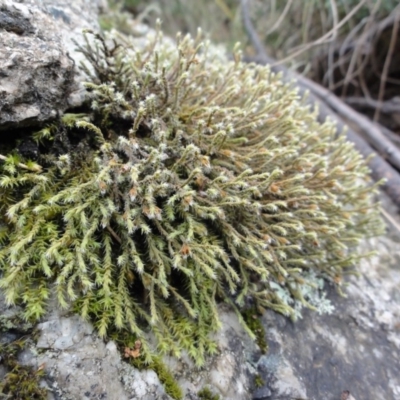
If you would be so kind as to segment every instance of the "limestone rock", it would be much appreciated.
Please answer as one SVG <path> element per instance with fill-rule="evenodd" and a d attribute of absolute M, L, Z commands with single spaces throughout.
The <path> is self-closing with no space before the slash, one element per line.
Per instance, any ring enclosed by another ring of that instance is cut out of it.
<path fill-rule="evenodd" d="M 59 311 L 54 303 L 51 307 L 52 311 L 43 322 L 38 325 L 39 335 L 36 343 L 31 342 L 30 346 L 19 355 L 19 361 L 36 369 L 41 365 L 45 365 L 46 377 L 43 383 L 49 392 L 49 399 L 58 399 L 79 400 L 84 398 L 93 399 L 124 400 L 173 400 L 166 393 L 155 372 L 150 370 L 139 371 L 123 360 L 114 342 L 105 343 L 95 333 L 92 326 L 77 316 L 65 314 Z M 181 359 L 165 358 L 165 364 L 175 376 L 185 393 L 185 398 L 198 400 L 197 394 L 204 386 L 208 386 L 223 399 L 251 399 L 252 374 L 256 371 L 246 358 L 258 350 L 239 324 L 234 313 L 227 311 L 223 312 L 224 327 L 215 338 L 218 342 L 220 351 L 219 355 L 209 359 L 206 366 L 201 369 L 196 368 L 186 355 Z M 6 307 L 4 300 L 0 299 L 0 312 L 4 312 L 9 317 L 18 313 L 19 307 Z M 0 335 L 0 342 L 9 342 L 18 338 L 18 334 L 10 336 L 4 333 Z M 0 371 L 0 378 L 8 371 Z"/>
<path fill-rule="evenodd" d="M 82 44 L 82 32 L 84 28 L 98 28 L 97 17 L 102 0 L 76 0 L 72 2 L 41 0 L 22 1 L 0 0 L 0 135 L 6 135 L 2 131 L 40 125 L 49 120 L 53 119 L 67 108 L 79 106 L 85 97 L 79 84 L 83 76 L 78 72 L 77 65 L 79 59 L 73 39 Z"/>

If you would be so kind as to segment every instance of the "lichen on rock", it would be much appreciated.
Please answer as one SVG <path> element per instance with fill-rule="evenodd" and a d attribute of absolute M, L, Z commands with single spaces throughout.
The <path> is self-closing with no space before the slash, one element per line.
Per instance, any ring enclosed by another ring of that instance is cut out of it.
<path fill-rule="evenodd" d="M 269 308 L 294 317 L 296 310 L 280 292 L 310 307 L 303 295 L 302 286 L 314 284 L 308 277 L 323 278 L 339 285 L 343 274 L 352 271 L 360 256 L 356 246 L 362 238 L 381 232 L 381 225 L 374 197 L 376 185 L 367 183 L 369 171 L 361 155 L 338 133 L 331 122 L 317 123 L 316 114 L 303 104 L 295 89 L 285 84 L 266 67 L 243 63 L 236 49 L 233 61 L 214 59 L 207 44 L 196 38 L 178 36 L 176 46 L 164 41 L 158 32 L 144 49 L 137 49 L 125 38 L 111 34 L 106 38 L 90 33 L 96 39 L 80 49 L 86 58 L 88 104 L 81 114 L 66 114 L 58 122 L 33 135 L 39 144 L 41 170 L 12 153 L 0 166 L 0 187 L 4 194 L 0 203 L 0 285 L 9 304 L 24 302 L 26 319 L 36 319 L 44 315 L 51 290 L 55 291 L 59 304 L 66 309 L 72 304 L 84 318 L 91 318 L 102 337 L 111 329 L 127 330 L 141 340 L 144 360 L 150 363 L 152 350 L 144 334 L 150 330 L 155 337 L 158 353 L 178 355 L 185 349 L 201 366 L 206 355 L 217 351 L 208 334 L 221 326 L 216 303 L 222 300 L 238 311 L 249 299 L 260 309 Z"/>

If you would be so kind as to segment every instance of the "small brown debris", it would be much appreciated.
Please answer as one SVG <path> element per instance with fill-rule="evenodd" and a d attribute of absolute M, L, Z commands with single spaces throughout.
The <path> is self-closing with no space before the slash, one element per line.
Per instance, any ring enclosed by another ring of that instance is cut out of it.
<path fill-rule="evenodd" d="M 125 347 L 124 352 L 124 357 L 127 358 L 137 358 L 141 355 L 140 353 L 141 347 L 142 345 L 140 340 L 136 340 L 135 343 L 134 348 L 132 349 L 128 347 Z"/>

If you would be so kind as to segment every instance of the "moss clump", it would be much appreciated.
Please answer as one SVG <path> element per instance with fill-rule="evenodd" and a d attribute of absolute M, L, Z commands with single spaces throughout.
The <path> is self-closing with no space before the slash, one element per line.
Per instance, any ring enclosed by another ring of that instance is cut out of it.
<path fill-rule="evenodd" d="M 18 360 L 18 354 L 25 348 L 29 338 L 35 340 L 36 334 L 34 330 L 34 325 L 24 319 L 22 310 L 10 315 L 0 315 L 0 333 L 11 331 L 19 336 L 20 338 L 9 343 L 0 343 L 0 363 L 7 371 L 0 384 L 0 399 L 4 398 L 12 400 L 47 399 L 47 390 L 39 385 L 45 374 L 43 368 L 35 369 L 31 367 L 20 364 Z"/>
<path fill-rule="evenodd" d="M 157 375 L 160 381 L 163 385 L 166 393 L 174 399 L 179 400 L 183 398 L 183 393 L 181 388 L 173 375 L 162 360 L 162 357 L 153 355 L 150 362 L 148 360 L 146 356 L 142 351 L 142 343 L 137 337 L 131 334 L 126 330 L 122 332 L 114 330 L 113 332 L 109 332 L 110 339 L 115 341 L 119 347 L 120 353 L 124 355 L 126 361 L 139 370 L 153 370 Z M 136 349 L 138 349 L 134 355 L 131 353 Z M 139 346 L 136 345 L 139 341 Z"/>
<path fill-rule="evenodd" d="M 306 303 L 298 287 L 309 284 L 304 272 L 314 271 L 317 276 L 336 282 L 357 263 L 360 257 L 355 248 L 361 238 L 379 231 L 378 209 L 373 201 L 374 187 L 365 183 L 369 171 L 364 161 L 342 135 L 338 137 L 332 123 L 319 124 L 314 114 L 300 102 L 295 90 L 284 84 L 266 67 L 243 64 L 237 51 L 232 62 L 228 62 L 197 39 L 178 37 L 176 46 L 162 39 L 158 31 L 146 48 L 139 49 L 127 39 L 103 39 L 98 35 L 81 50 L 90 64 L 84 68 L 90 80 L 86 85 L 89 100 L 88 107 L 82 115 L 66 115 L 57 123 L 40 131 L 35 137 L 40 142 L 40 168 L 10 154 L 0 165 L 2 197 L 0 203 L 0 284 L 10 305 L 21 300 L 25 305 L 25 317 L 36 319 L 45 314 L 47 301 L 53 287 L 61 307 L 69 307 L 72 302 L 84 318 L 93 318 L 100 335 L 106 335 L 110 328 L 129 331 L 142 341 L 146 362 L 152 362 L 145 334 L 150 329 L 155 337 L 158 351 L 178 356 L 183 348 L 201 365 L 206 355 L 217 351 L 208 334 L 221 326 L 216 302 L 225 301 L 238 311 L 250 297 L 258 307 L 268 307 L 289 316 L 294 310 L 272 285 L 279 285 L 298 301 Z"/>
<path fill-rule="evenodd" d="M 247 326 L 253 333 L 255 337 L 258 346 L 263 354 L 266 354 L 268 350 L 268 344 L 266 340 L 266 333 L 260 319 L 261 315 L 259 311 L 254 307 L 245 309 L 242 313 L 242 316 Z"/>
<path fill-rule="evenodd" d="M 0 332 L 6 332 L 10 330 L 17 331 L 21 333 L 25 333 L 32 332 L 34 325 L 32 322 L 28 321 L 24 318 L 23 311 L 20 311 L 15 314 L 10 316 L 6 315 L 0 315 Z"/>
<path fill-rule="evenodd" d="M 45 374 L 43 368 L 35 369 L 31 367 L 21 365 L 18 361 L 18 353 L 24 348 L 26 340 L 20 339 L 9 343 L 0 345 L 0 360 L 7 370 L 8 371 L 0 384 L 0 397 L 12 400 L 28 400 L 32 399 L 43 400 L 47 399 L 47 390 L 40 386 L 40 382 L 43 378 Z"/>
<path fill-rule="evenodd" d="M 263 380 L 259 374 L 255 376 L 254 380 L 254 384 L 256 388 L 260 388 L 264 386 L 265 385 L 265 381 Z"/>
<path fill-rule="evenodd" d="M 200 399 L 203 400 L 220 400 L 220 396 L 217 394 L 213 394 L 211 390 L 207 387 L 202 388 L 197 394 Z"/>
<path fill-rule="evenodd" d="M 164 387 L 167 394 L 173 398 L 178 400 L 183 399 L 183 393 L 181 388 L 171 372 L 169 370 L 160 357 L 153 357 L 153 359 L 149 366 L 149 368 L 155 371 L 157 375 Z"/>

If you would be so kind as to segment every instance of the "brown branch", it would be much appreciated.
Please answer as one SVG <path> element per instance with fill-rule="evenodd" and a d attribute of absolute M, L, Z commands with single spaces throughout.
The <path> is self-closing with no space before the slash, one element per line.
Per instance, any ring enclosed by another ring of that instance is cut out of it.
<path fill-rule="evenodd" d="M 385 114 L 400 113 L 400 97 L 396 96 L 389 100 L 381 102 L 371 98 L 357 97 L 348 97 L 343 99 L 347 104 L 360 107 L 376 109 L 380 107 L 380 111 Z"/>
<path fill-rule="evenodd" d="M 354 49 L 360 48 L 360 44 L 366 45 L 367 41 L 371 41 L 375 37 L 379 36 L 384 30 L 391 28 L 395 24 L 398 19 L 400 15 L 400 5 L 397 5 L 387 17 L 382 20 L 378 22 L 374 21 L 362 35 L 358 38 L 351 40 L 345 40 L 342 46 L 341 54 L 344 54 L 345 52 L 354 51 Z"/>
<path fill-rule="evenodd" d="M 396 146 L 385 136 L 382 133 L 376 124 L 366 117 L 360 114 L 346 104 L 331 92 L 325 88 L 303 77 L 298 78 L 300 84 L 304 86 L 318 96 L 322 101 L 328 105 L 340 116 L 346 120 L 356 125 L 362 131 L 363 135 L 371 146 L 378 151 L 380 155 L 388 161 L 391 165 L 400 170 L 400 152 Z"/>
<path fill-rule="evenodd" d="M 276 61 L 268 56 L 260 39 L 259 36 L 255 30 L 250 17 L 249 8 L 249 0 L 241 0 L 241 4 L 242 20 L 246 31 L 249 37 L 251 43 L 255 49 L 257 53 L 258 57 L 262 58 L 264 62 L 271 64 Z"/>
<path fill-rule="evenodd" d="M 400 148 L 400 136 L 387 128 L 385 126 L 378 124 L 377 125 L 382 133 L 394 143 L 396 143 Z"/>
<path fill-rule="evenodd" d="M 122 242 L 121 238 L 118 235 L 108 224 L 106 227 L 106 228 L 118 243 L 121 244 Z"/>

